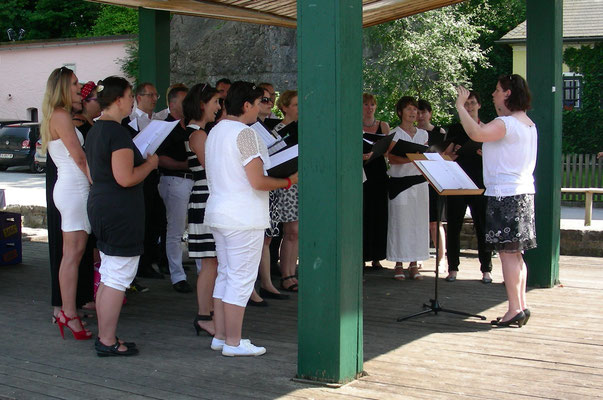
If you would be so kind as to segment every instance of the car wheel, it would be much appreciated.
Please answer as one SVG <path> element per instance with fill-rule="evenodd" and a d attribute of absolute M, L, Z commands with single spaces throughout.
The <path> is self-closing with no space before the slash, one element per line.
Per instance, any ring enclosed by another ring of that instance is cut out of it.
<path fill-rule="evenodd" d="M 39 163 L 33 162 L 30 165 L 30 171 L 33 173 L 41 173 L 45 172 L 45 168 L 40 165 Z"/>
<path fill-rule="evenodd" d="M 8 166 L 4 165 L 0 165 L 0 171 L 4 171 L 7 170 Z"/>

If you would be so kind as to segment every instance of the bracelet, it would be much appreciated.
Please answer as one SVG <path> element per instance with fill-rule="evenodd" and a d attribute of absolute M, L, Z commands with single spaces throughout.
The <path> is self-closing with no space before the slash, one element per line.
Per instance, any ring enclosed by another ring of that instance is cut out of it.
<path fill-rule="evenodd" d="M 286 179 L 288 183 L 286 187 L 283 189 L 290 189 L 292 185 L 292 182 L 290 178 L 288 176 Z"/>

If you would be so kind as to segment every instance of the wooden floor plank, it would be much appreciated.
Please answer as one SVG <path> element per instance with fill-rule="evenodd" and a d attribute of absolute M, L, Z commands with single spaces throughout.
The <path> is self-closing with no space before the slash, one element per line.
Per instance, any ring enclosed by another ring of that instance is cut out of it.
<path fill-rule="evenodd" d="M 420 311 L 422 304 L 433 297 L 433 259 L 424 266 L 425 280 L 417 282 L 391 280 L 393 264 L 385 263 L 387 269 L 364 274 L 364 368 L 369 375 L 337 389 L 303 384 L 292 380 L 297 371 L 297 293 L 285 301 L 271 300 L 267 308 L 249 308 L 246 313 L 243 335 L 268 348 L 267 355 L 243 360 L 227 358 L 209 349 L 210 337 L 195 335 L 192 323 L 196 310 L 195 296 L 174 293 L 168 280 L 142 280 L 151 292 L 129 295 L 120 320 L 119 336 L 138 343 L 141 355 L 129 358 L 96 358 L 91 341 L 77 342 L 66 331 L 66 340 L 61 340 L 57 326 L 50 323 L 51 315 L 47 250 L 46 243 L 28 242 L 24 244 L 24 264 L 0 269 L 0 399 L 104 398 L 121 399 L 461 399 L 593 399 L 603 398 L 603 316 L 596 305 L 603 301 L 603 259 L 587 257 L 561 257 L 561 286 L 550 289 L 529 289 L 528 298 L 533 315 L 528 325 L 520 329 L 493 329 L 488 321 L 505 312 L 506 299 L 499 262 L 495 260 L 494 285 L 483 285 L 475 252 L 464 252 L 457 283 L 439 282 L 439 299 L 445 307 L 486 315 L 486 321 L 449 314 L 427 315 L 399 323 L 397 317 Z M 96 333 L 96 321 L 91 318 L 89 327 Z"/>

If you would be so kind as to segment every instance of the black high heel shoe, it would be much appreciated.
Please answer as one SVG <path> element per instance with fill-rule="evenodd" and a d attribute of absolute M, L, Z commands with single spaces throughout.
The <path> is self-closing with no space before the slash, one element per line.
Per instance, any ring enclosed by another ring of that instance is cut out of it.
<path fill-rule="evenodd" d="M 525 315 L 525 320 L 523 321 L 523 325 L 525 325 L 527 324 L 529 319 L 531 315 L 531 313 L 529 309 L 527 308 L 524 310 L 523 311 Z"/>
<path fill-rule="evenodd" d="M 503 327 L 509 327 L 514 324 L 516 323 L 520 329 L 524 325 L 526 318 L 526 314 L 522 311 L 519 312 L 519 313 L 509 320 L 507 321 L 503 321 L 499 319 L 493 320 L 491 321 L 491 325 Z"/>
<path fill-rule="evenodd" d="M 201 327 L 198 323 L 200 321 L 212 321 L 214 316 L 210 315 L 197 315 L 194 320 L 193 323 L 197 336 L 199 336 L 201 332 L 202 331 L 206 332 L 209 336 L 214 336 L 209 331 Z"/>

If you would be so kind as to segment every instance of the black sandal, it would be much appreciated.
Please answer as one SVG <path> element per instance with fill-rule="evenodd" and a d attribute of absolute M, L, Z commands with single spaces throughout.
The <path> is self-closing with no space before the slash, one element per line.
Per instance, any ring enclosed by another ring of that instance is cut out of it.
<path fill-rule="evenodd" d="M 126 348 L 125 352 L 118 349 L 121 345 L 117 339 L 116 343 L 110 346 L 105 346 L 97 336 L 95 343 L 95 348 L 98 357 L 121 356 L 133 356 L 138 354 L 139 350 L 135 347 L 129 347 L 123 344 Z"/>
<path fill-rule="evenodd" d="M 212 321 L 213 319 L 213 313 L 212 311 L 210 315 L 197 315 L 194 320 L 193 323 L 197 336 L 199 336 L 201 331 L 207 332 L 206 333 L 210 336 L 214 337 L 213 336 L 209 331 L 201 327 L 198 323 L 200 321 Z"/>
<path fill-rule="evenodd" d="M 283 285 L 284 281 L 296 278 L 295 274 L 291 276 L 285 277 L 280 279 L 281 285 L 281 289 L 287 291 L 294 292 L 298 292 L 298 284 L 296 283 L 293 284 L 288 287 L 286 287 Z"/>

